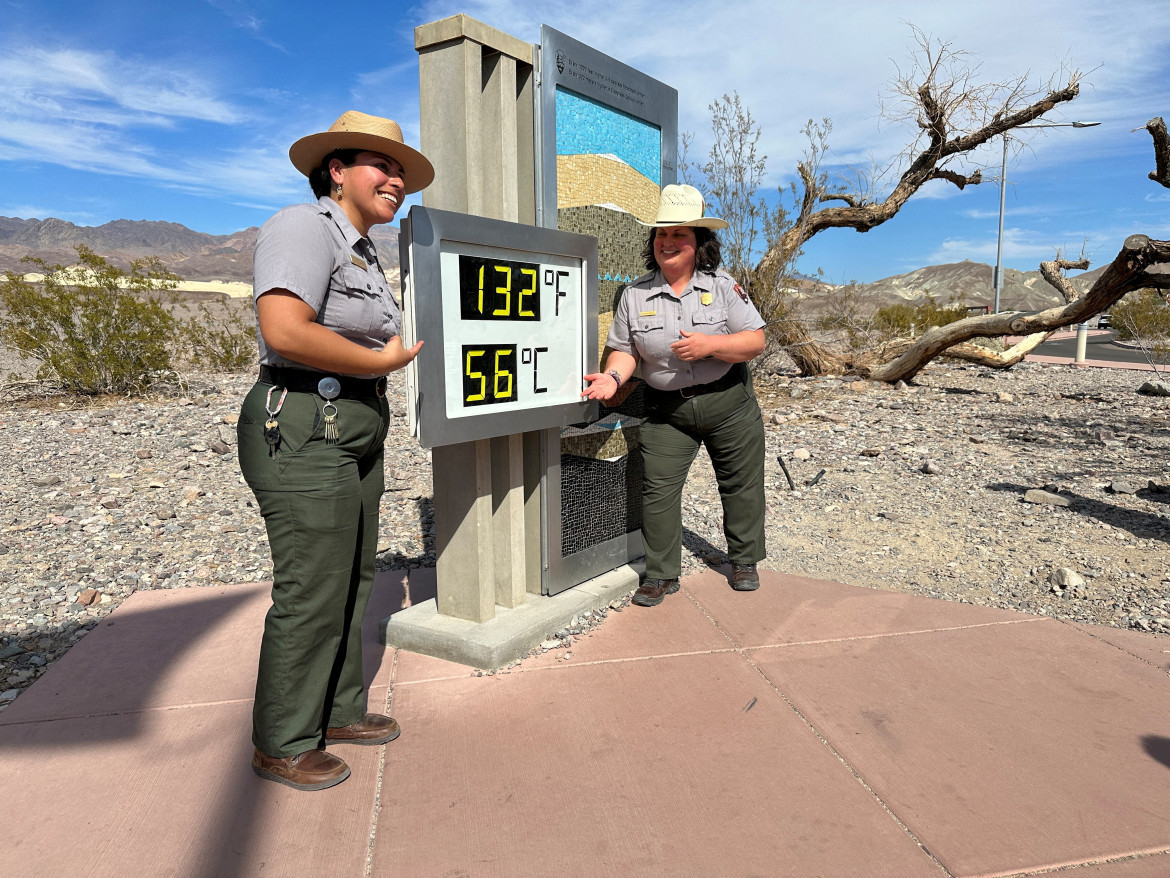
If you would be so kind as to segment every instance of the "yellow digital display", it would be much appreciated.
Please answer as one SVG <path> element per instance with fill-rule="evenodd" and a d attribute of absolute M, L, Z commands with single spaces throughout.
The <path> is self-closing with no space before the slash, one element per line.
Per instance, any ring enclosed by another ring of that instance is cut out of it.
<path fill-rule="evenodd" d="M 517 375 L 517 348 L 511 345 L 466 345 L 462 345 L 463 376 L 463 406 L 475 406 L 516 400 L 518 388 Z"/>
<path fill-rule="evenodd" d="M 540 265 L 460 254 L 459 261 L 460 316 L 464 320 L 540 321 L 541 317 L 540 296 L 538 288 Z"/>

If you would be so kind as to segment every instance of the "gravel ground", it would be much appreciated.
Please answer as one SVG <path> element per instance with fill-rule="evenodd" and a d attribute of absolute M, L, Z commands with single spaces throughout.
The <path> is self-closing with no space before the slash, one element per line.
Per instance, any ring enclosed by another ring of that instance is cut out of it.
<path fill-rule="evenodd" d="M 1005 372 L 936 363 L 910 387 L 778 375 L 756 383 L 767 426 L 768 558 L 762 566 L 784 572 L 1118 627 L 1170 633 L 1170 487 L 1170 433 L 1165 420 L 1170 400 L 1136 393 L 1149 374 L 1026 364 Z M 45 401 L 4 405 L 0 423 L 0 710 L 101 619 L 135 590 L 265 580 L 270 566 L 264 527 L 235 460 L 234 419 L 251 375 L 193 375 L 184 390 L 133 401 Z M 430 455 L 406 435 L 401 378 L 395 376 L 378 565 L 395 569 L 433 565 Z M 724 561 L 718 497 L 709 462 L 701 453 L 684 498 L 684 569 Z M 604 621 L 599 613 L 576 626 L 583 631 Z M 790 490 L 781 459 L 796 485 Z"/>

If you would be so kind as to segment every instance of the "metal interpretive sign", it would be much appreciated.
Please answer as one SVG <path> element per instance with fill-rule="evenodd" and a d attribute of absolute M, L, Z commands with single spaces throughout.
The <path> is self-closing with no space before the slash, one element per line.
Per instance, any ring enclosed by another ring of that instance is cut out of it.
<path fill-rule="evenodd" d="M 579 423 L 596 416 L 596 404 L 581 401 L 584 374 L 594 371 L 597 324 L 597 245 L 594 237 L 415 206 L 401 224 L 400 246 L 403 281 L 403 339 L 408 347 L 421 338 L 425 345 L 407 371 L 409 427 L 425 448 Z"/>

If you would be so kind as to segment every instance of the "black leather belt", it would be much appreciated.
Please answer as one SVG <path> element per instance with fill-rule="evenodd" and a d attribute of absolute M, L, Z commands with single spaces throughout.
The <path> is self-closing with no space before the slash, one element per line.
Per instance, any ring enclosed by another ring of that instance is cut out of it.
<path fill-rule="evenodd" d="M 730 370 L 721 378 L 709 383 L 668 390 L 659 390 L 647 384 L 647 391 L 663 398 L 678 398 L 687 399 L 706 394 L 723 391 L 743 383 L 745 379 L 745 367 L 741 364 L 734 364 Z"/>
<path fill-rule="evenodd" d="M 340 384 L 340 392 L 336 398 L 360 399 L 386 396 L 387 377 L 371 378 L 358 378 L 293 368 L 261 365 L 259 371 L 259 382 L 282 387 L 294 392 L 306 392 L 326 396 L 318 391 L 321 379 L 332 378 Z"/>

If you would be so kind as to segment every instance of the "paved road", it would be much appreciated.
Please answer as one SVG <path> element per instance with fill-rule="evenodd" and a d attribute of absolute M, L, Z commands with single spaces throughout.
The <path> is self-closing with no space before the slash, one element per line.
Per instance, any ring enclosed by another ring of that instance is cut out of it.
<path fill-rule="evenodd" d="M 1104 332 L 1090 331 L 1087 341 L 1086 358 L 1092 360 L 1100 360 L 1124 363 L 1146 363 L 1147 361 L 1140 350 L 1118 347 L 1112 343 L 1116 334 L 1110 331 Z M 1044 356 L 1063 357 L 1074 358 L 1076 353 L 1076 343 L 1075 332 L 1066 336 L 1055 338 L 1038 347 L 1035 353 Z"/>

